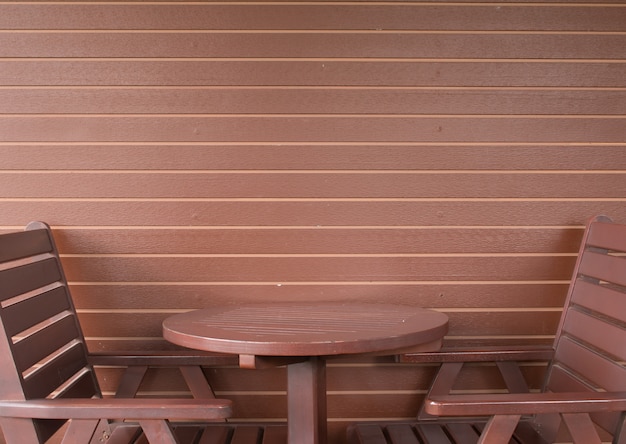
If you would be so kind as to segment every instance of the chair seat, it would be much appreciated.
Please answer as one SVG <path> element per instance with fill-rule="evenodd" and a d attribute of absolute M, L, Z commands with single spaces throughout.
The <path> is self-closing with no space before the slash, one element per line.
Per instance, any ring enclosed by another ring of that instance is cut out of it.
<path fill-rule="evenodd" d="M 350 442 L 366 444 L 477 444 L 482 431 L 486 425 L 486 419 L 467 419 L 459 420 L 449 419 L 444 422 L 435 421 L 374 423 L 361 423 L 350 426 L 348 430 L 348 438 Z M 509 442 L 519 444 L 548 444 L 528 423 L 521 421 Z"/>
<path fill-rule="evenodd" d="M 287 428 L 285 424 L 220 424 L 181 423 L 179 424 L 172 424 L 172 428 L 179 444 L 287 444 Z M 145 444 L 147 439 L 139 425 L 131 423 L 111 424 L 111 432 L 103 431 L 102 442 L 109 444 L 123 443 L 128 444 Z"/>

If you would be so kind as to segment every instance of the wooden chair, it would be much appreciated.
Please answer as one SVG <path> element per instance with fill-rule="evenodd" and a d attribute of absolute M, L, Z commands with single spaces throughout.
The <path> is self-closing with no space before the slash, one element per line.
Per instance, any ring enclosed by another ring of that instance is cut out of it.
<path fill-rule="evenodd" d="M 624 427 L 626 407 L 626 291 L 626 225 L 613 224 L 608 217 L 599 216 L 592 219 L 586 228 L 564 309 L 552 349 L 490 350 L 445 351 L 441 353 L 408 355 L 404 360 L 419 362 L 432 361 L 440 358 L 443 362 L 425 401 L 424 413 L 415 422 L 357 424 L 350 427 L 348 434 L 350 442 L 371 444 L 388 443 L 549 443 L 565 441 L 583 444 L 594 444 L 602 442 L 626 443 Z M 496 360 L 511 393 L 473 395 L 448 393 L 465 361 L 481 361 Z M 537 393 L 530 392 L 515 362 L 527 359 L 538 360 L 550 358 L 543 390 Z"/>
<path fill-rule="evenodd" d="M 162 443 L 196 443 L 201 438 L 203 443 L 258 443 L 262 434 L 265 442 L 286 443 L 284 426 L 271 427 L 248 425 L 240 427 L 219 422 L 231 415 L 231 401 L 216 399 L 202 372 L 201 365 L 236 364 L 234 357 L 182 353 L 129 353 L 121 355 L 88 353 L 51 231 L 45 223 L 33 222 L 27 226 L 25 231 L 0 235 L 0 321 L 3 333 L 0 337 L 0 423 L 6 442 L 23 444 L 42 443 L 61 434 L 63 443 L 141 442 Z M 174 399 L 134 398 L 148 366 L 179 366 L 195 399 Z M 129 366 L 114 398 L 103 398 L 94 371 L 94 365 Z M 219 421 L 211 425 L 196 423 L 207 420 Z M 116 418 L 125 418 L 136 422 L 123 421 Z"/>

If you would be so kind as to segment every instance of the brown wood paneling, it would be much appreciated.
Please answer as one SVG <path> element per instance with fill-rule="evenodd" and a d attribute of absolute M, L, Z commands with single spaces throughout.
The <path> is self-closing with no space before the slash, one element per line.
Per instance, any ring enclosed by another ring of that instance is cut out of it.
<path fill-rule="evenodd" d="M 626 90 L 617 88 L 552 90 L 544 88 L 529 89 L 512 87 L 499 89 L 452 87 L 433 88 L 417 87 L 312 87 L 223 87 L 140 87 L 132 88 L 110 87 L 94 87 L 77 89 L 69 87 L 45 88 L 22 88 L 0 89 L 0 114 L 60 114 L 69 113 L 92 114 L 236 114 L 240 113 L 251 114 L 420 114 L 472 115 L 491 114 L 522 115 L 532 114 L 553 115 L 623 115 L 626 111 Z"/>
<path fill-rule="evenodd" d="M 336 227 L 316 228 L 255 228 L 249 227 L 244 229 L 209 227 L 129 228 L 59 229 L 54 232 L 59 247 L 66 254 L 201 254 L 209 255 L 224 254 L 423 254 L 488 253 L 577 253 L 582 233 L 580 228 L 563 229 L 546 227 L 512 228 L 499 227 L 453 228 L 426 227 L 351 228 Z"/>
<path fill-rule="evenodd" d="M 598 212 L 626 221 L 626 51 L 626 6 L 618 0 L 424 1 L 303 2 L 280 1 L 188 2 L 178 0 L 142 2 L 0 2 L 0 232 L 19 229 L 31 220 L 44 220 L 53 226 L 91 350 L 172 349 L 160 336 L 160 323 L 168 314 L 213 304 L 315 299 L 390 302 L 435 308 L 450 315 L 451 326 L 446 345 L 549 343 L 555 331 L 584 222 Z M 342 444 L 346 425 L 356 419 L 413 418 L 436 367 L 398 364 L 385 357 L 334 360 L 329 367 L 330 444 Z M 208 371 L 219 391 L 236 400 L 237 417 L 245 419 L 285 419 L 284 370 L 254 371 L 226 368 Z M 186 391 L 181 379 L 173 369 L 150 371 L 141 395 Z M 499 390 L 502 385 L 470 366 L 458 390 Z M 537 387 L 545 368 L 539 364 L 523 368 Z M 98 369 L 103 383 L 119 377 L 119 368 Z"/>
<path fill-rule="evenodd" d="M 337 29 L 370 30 L 392 29 L 409 30 L 444 30 L 459 29 L 477 31 L 506 30 L 623 31 L 623 24 L 626 19 L 626 9 L 617 5 L 613 7 L 594 7 L 573 5 L 566 9 L 550 4 L 537 5 L 518 3 L 508 5 L 504 2 L 491 6 L 483 2 L 465 5 L 441 3 L 427 6 L 422 2 L 384 5 L 374 4 L 338 5 L 328 1 L 328 4 L 282 5 L 270 4 L 252 5 L 196 4 L 167 5 L 73 4 L 38 5 L 28 4 L 3 6 L 5 13 L 0 21 L 0 29 L 143 29 L 166 30 L 197 29 L 263 29 L 267 30 L 322 29 L 328 30 Z"/>
<path fill-rule="evenodd" d="M 546 171 L 555 170 L 622 171 L 626 169 L 626 144 L 577 144 L 573 145 L 537 143 L 509 144 L 505 143 L 449 144 L 380 143 L 278 144 L 211 144 L 207 143 L 175 144 L 139 143 L 135 144 L 94 142 L 65 144 L 44 142 L 23 144 L 0 143 L 0 162 L 6 170 L 171 170 L 333 170 L 337 169 L 374 171 L 385 170 L 416 171 L 441 170 L 475 171 L 494 170 L 502 171 L 537 170 Z"/>
<path fill-rule="evenodd" d="M 451 280 L 470 281 L 518 281 L 526 278 L 530 280 L 569 280 L 576 257 L 529 256 L 525 257 L 508 256 L 488 257 L 454 257 L 442 256 L 414 257 L 401 255 L 385 257 L 338 257 L 334 255 L 323 255 L 319 257 L 295 257 L 291 255 L 280 257 L 262 255 L 258 257 L 139 257 L 135 258 L 121 257 L 65 257 L 64 264 L 68 280 L 73 281 L 78 279 L 88 282 L 275 282 L 305 282 L 346 281 L 350 282 L 371 281 L 447 281 Z"/>
<path fill-rule="evenodd" d="M 503 142 L 527 142 L 613 143 L 626 138 L 626 127 L 623 115 L 610 118 L 584 117 L 533 117 L 515 118 L 504 116 L 467 117 L 451 116 L 423 116 L 387 115 L 374 117 L 370 115 L 361 117 L 316 115 L 298 116 L 188 116 L 92 116 L 0 116 L 0 131 L 7 142 L 39 142 L 45 140 L 56 142 L 83 142 L 87 140 L 117 142 L 140 141 L 231 142 L 406 142 L 480 142 L 484 143 Z"/>
<path fill-rule="evenodd" d="M 492 34 L 460 33 L 449 34 L 433 33 L 346 33 L 266 33 L 244 32 L 222 33 L 112 33 L 108 32 L 90 33 L 63 33 L 56 32 L 31 34 L 0 34 L 0 57 L 107 58 L 336 58 L 430 59 L 434 58 L 453 59 L 561 59 L 622 60 L 626 52 L 626 34 L 551 34 L 496 33 Z M 623 20 L 626 20 L 626 8 L 622 8 Z"/>
<path fill-rule="evenodd" d="M 594 60 L 580 61 L 575 60 L 555 61 L 551 59 L 518 61 L 514 60 L 402 60 L 340 60 L 328 59 L 309 61 L 298 58 L 291 60 L 194 60 L 127 60 L 21 59 L 0 60 L 0 84 L 14 86 L 83 86 L 92 85 L 141 86 L 268 85 L 299 86 L 303 85 L 358 86 L 415 86 L 438 87 L 452 86 L 475 87 L 612 87 L 623 88 L 626 74 L 626 63 L 616 60 L 610 62 Z"/>
<path fill-rule="evenodd" d="M 189 200 L 175 199 L 137 200 L 129 199 L 7 199 L 1 203 L 3 210 L 0 214 L 0 225 L 20 226 L 31 220 L 44 219 L 53 225 L 182 226 L 377 226 L 543 226 L 581 225 L 592 214 L 605 213 L 617 218 L 626 218 L 624 199 L 486 199 L 460 199 L 395 199 L 371 200 L 359 199 L 319 200 L 313 199 L 273 200 L 258 199 L 221 201 L 200 199 Z"/>
<path fill-rule="evenodd" d="M 459 310 L 477 308 L 487 309 L 498 308 L 562 308 L 567 288 L 567 283 L 551 282 L 536 283 L 532 282 L 446 282 L 425 283 L 416 281 L 411 283 L 386 282 L 382 283 L 359 282 L 335 283 L 288 283 L 263 285 L 248 283 L 213 283 L 181 285 L 177 283 L 139 283 L 135 284 L 117 283 L 76 283 L 72 286 L 73 296 L 79 309 L 92 309 L 110 311 L 122 308 L 139 312 L 146 310 L 161 310 L 165 312 L 178 309 L 198 309 L 210 304 L 234 304 L 246 302 L 278 302 L 286 300 L 298 301 L 317 300 L 328 301 L 337 300 L 398 303 L 444 309 L 453 307 Z"/>
<path fill-rule="evenodd" d="M 4 191 L 4 197 L 67 198 L 83 197 L 106 198 L 331 198 L 595 198 L 622 198 L 626 189 L 626 173 L 600 174 L 583 174 L 579 173 L 561 174 L 513 174 L 509 172 L 482 174 L 439 173 L 433 174 L 408 172 L 402 173 L 358 172 L 327 173 L 323 172 L 247 173 L 141 173 L 115 173 L 99 174 L 74 172 L 70 175 L 61 173 L 0 174 L 0 186 Z"/>

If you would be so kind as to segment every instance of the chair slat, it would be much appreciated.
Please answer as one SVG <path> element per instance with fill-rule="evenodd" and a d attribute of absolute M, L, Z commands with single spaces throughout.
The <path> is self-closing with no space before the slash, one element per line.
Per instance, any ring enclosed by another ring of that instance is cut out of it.
<path fill-rule="evenodd" d="M 80 338 L 76 319 L 72 316 L 66 316 L 61 319 L 53 323 L 25 338 L 14 345 L 13 350 L 14 359 L 19 370 L 23 372 L 72 341 Z"/>
<path fill-rule="evenodd" d="M 8 336 L 12 337 L 52 317 L 70 309 L 69 297 L 65 287 L 57 287 L 6 307 L 2 311 L 2 319 Z"/>
<path fill-rule="evenodd" d="M 62 398 L 85 398 L 100 397 L 100 394 L 97 390 L 96 381 L 96 377 L 92 369 L 86 369 L 86 371 L 77 378 L 69 385 L 64 388 L 64 390 L 59 393 L 57 397 Z"/>
<path fill-rule="evenodd" d="M 283 444 L 287 443 L 287 427 L 283 425 L 267 425 L 264 432 L 262 444 Z"/>
<path fill-rule="evenodd" d="M 47 259 L 21 266 L 0 271 L 0 301 L 5 301 L 12 298 L 57 282 L 62 278 L 59 265 L 55 258 L 47 258 Z"/>
<path fill-rule="evenodd" d="M 41 442 L 45 442 L 51 438 L 59 429 L 65 425 L 66 421 L 61 419 L 38 419 L 33 421 L 38 435 Z"/>
<path fill-rule="evenodd" d="M 567 312 L 564 325 L 564 332 L 580 341 L 587 343 L 597 349 L 608 353 L 622 360 L 626 360 L 626 330 L 620 326 L 608 322 L 604 319 L 600 319 L 572 308 Z"/>
<path fill-rule="evenodd" d="M 595 384 L 602 389 L 610 391 L 622 391 L 626 390 L 626 369 L 621 365 L 613 360 L 599 354 L 565 336 L 563 336 L 559 342 L 555 356 L 555 362 L 576 374 Z M 548 380 L 548 389 L 553 390 L 550 382 Z"/>
<path fill-rule="evenodd" d="M 623 286 L 626 286 L 626 258 L 619 256 L 613 256 L 589 251 L 584 254 L 580 264 L 579 273 L 583 275 Z"/>
<path fill-rule="evenodd" d="M 443 426 L 438 424 L 433 424 L 423 423 L 425 424 L 420 424 L 417 428 L 427 443 L 449 444 L 453 444 L 449 437 L 445 432 Z"/>
<path fill-rule="evenodd" d="M 419 444 L 418 438 L 413 428 L 408 424 L 391 424 L 385 428 L 392 444 Z"/>
<path fill-rule="evenodd" d="M 56 390 L 79 372 L 79 371 L 87 366 L 84 347 L 82 343 L 78 343 L 66 351 L 62 355 L 58 356 L 52 361 L 43 366 L 27 378 L 24 382 L 24 393 L 27 399 L 45 398 Z"/>
<path fill-rule="evenodd" d="M 450 434 L 453 438 L 456 444 L 475 444 L 479 437 L 479 433 L 473 428 L 471 424 L 467 423 L 456 423 L 452 422 L 447 425 L 447 429 Z"/>
<path fill-rule="evenodd" d="M 582 279 L 578 279 L 575 283 L 575 288 L 572 295 L 572 303 L 581 306 L 599 313 L 603 315 L 612 317 L 622 322 L 626 322 L 626 310 L 623 309 L 625 294 L 613 288 L 586 281 Z"/>
<path fill-rule="evenodd" d="M 199 426 L 178 426 L 173 426 L 174 434 L 176 438 L 177 444 L 195 444 L 202 431 Z"/>
<path fill-rule="evenodd" d="M 199 444 L 226 444 L 230 438 L 231 432 L 231 427 L 227 426 L 212 426 L 204 431 L 198 443 Z"/>
<path fill-rule="evenodd" d="M 0 262 L 6 262 L 46 253 L 51 252 L 53 248 L 52 243 L 47 230 L 39 229 L 5 234 L 0 237 Z"/>
<path fill-rule="evenodd" d="M 591 225 L 587 242 L 587 244 L 596 247 L 613 251 L 619 251 L 626 252 L 626 225 L 610 223 L 596 222 Z"/>
<path fill-rule="evenodd" d="M 235 429 L 232 436 L 231 440 L 231 444 L 245 444 L 254 443 L 258 442 L 262 435 L 262 428 L 257 426 L 243 426 Z"/>

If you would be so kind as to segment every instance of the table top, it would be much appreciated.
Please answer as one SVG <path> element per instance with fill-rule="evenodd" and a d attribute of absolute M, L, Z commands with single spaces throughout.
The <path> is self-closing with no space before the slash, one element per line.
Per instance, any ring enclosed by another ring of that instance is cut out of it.
<path fill-rule="evenodd" d="M 173 343 L 190 348 L 216 352 L 264 356 L 320 356 L 391 351 L 442 340 L 448 329 L 448 317 L 443 313 L 405 305 L 354 303 L 268 303 L 255 305 L 218 306 L 179 314 L 167 318 L 163 323 L 163 337 Z"/>

